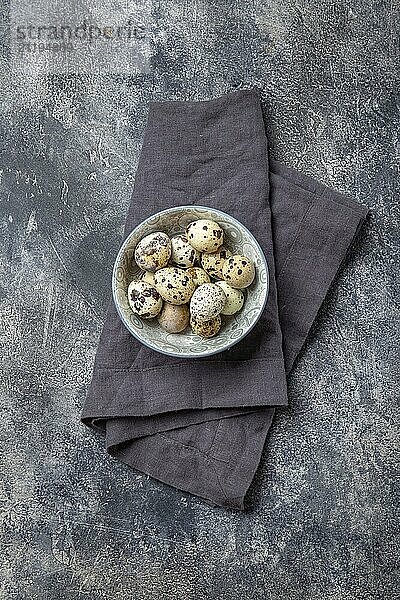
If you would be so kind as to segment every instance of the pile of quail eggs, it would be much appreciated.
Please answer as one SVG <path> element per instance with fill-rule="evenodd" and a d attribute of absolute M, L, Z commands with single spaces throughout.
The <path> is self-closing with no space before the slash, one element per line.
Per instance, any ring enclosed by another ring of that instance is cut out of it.
<path fill-rule="evenodd" d="M 134 254 L 135 262 L 143 271 L 141 278 L 133 280 L 128 287 L 128 301 L 133 312 L 144 319 L 157 318 L 161 327 L 170 334 L 182 332 L 190 325 L 194 333 L 204 338 L 214 337 L 221 329 L 221 315 L 233 315 L 242 309 L 245 299 L 243 289 L 251 285 L 255 276 L 255 267 L 250 259 L 241 255 L 235 255 L 223 246 L 224 238 L 224 231 L 217 222 L 205 218 L 188 223 L 185 234 L 176 235 L 170 238 L 161 231 L 147 235 L 137 244 Z"/>

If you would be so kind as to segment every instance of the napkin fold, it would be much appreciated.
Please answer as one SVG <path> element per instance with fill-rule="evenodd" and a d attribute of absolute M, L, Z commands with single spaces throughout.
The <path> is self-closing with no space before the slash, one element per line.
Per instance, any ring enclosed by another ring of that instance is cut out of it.
<path fill-rule="evenodd" d="M 124 327 L 110 301 L 96 356 L 92 379 L 82 414 L 82 422 L 105 433 L 107 451 L 133 467 L 165 483 L 203 498 L 207 503 L 243 510 L 245 495 L 256 470 L 276 406 L 288 405 L 286 378 L 303 344 L 323 300 L 351 243 L 367 213 L 366 207 L 269 157 L 259 93 L 254 89 L 236 92 L 206 102 L 151 102 L 132 198 L 125 225 L 125 236 L 144 219 L 154 213 L 172 206 L 199 204 L 223 210 L 242 222 L 256 237 L 266 255 L 270 277 L 268 302 L 261 318 L 249 335 L 229 350 L 207 358 L 179 359 L 160 354 L 140 344 Z"/>

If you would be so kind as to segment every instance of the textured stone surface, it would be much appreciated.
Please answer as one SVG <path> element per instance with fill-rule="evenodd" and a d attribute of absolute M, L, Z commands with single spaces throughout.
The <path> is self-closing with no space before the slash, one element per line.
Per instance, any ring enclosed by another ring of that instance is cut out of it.
<path fill-rule="evenodd" d="M 88 598 L 92 600 L 151 599 L 369 600 L 399 598 L 398 555 L 399 539 L 397 471 L 399 428 L 397 403 L 399 399 L 399 204 L 396 188 L 395 146 L 399 123 L 396 3 L 387 1 L 323 0 L 183 2 L 167 0 L 152 7 L 159 31 L 150 74 L 135 76 L 55 76 L 45 79 L 6 75 L 1 86 L 1 260 L 0 287 L 1 401 L 1 471 L 2 555 L 1 598 L 47 600 Z M 291 408 L 279 411 L 249 498 L 250 511 L 239 514 L 211 508 L 129 469 L 104 454 L 102 439 L 80 425 L 79 418 L 110 290 L 110 274 L 133 184 L 149 99 L 206 99 L 234 89 L 254 85 L 261 87 L 272 155 L 367 204 L 373 211 L 322 309 L 290 380 Z M 7 51 L 0 65 L 4 77 Z"/>

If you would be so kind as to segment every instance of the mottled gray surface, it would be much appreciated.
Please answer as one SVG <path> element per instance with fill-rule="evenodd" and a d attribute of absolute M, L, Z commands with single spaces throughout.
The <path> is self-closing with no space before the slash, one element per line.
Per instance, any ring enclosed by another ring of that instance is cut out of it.
<path fill-rule="evenodd" d="M 362 600 L 399 598 L 398 445 L 399 325 L 399 201 L 396 192 L 396 144 L 399 124 L 397 36 L 399 22 L 394 1 L 324 0 L 181 2 L 177 0 L 153 4 L 159 32 L 150 75 L 130 76 L 27 78 L 7 75 L 1 86 L 2 111 L 0 320 L 2 365 L 1 372 L 1 498 L 3 551 L 1 599 L 180 599 Z M 249 498 L 249 511 L 241 514 L 211 508 L 129 469 L 104 454 L 102 439 L 80 425 L 79 419 L 110 290 L 110 274 L 134 180 L 149 98 L 204 99 L 250 84 L 261 86 L 267 127 L 274 156 L 365 203 L 373 211 L 331 291 L 290 381 L 291 408 L 279 411 Z M 0 72 L 6 67 L 6 49 Z"/>

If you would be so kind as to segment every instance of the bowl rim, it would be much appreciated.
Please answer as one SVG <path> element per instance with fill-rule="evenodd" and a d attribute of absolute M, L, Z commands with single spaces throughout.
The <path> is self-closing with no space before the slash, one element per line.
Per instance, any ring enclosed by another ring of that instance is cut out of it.
<path fill-rule="evenodd" d="M 176 358 L 184 359 L 189 358 L 193 359 L 206 357 L 222 353 L 236 345 L 248 335 L 256 325 L 265 309 L 269 297 L 270 287 L 270 277 L 268 263 L 264 253 L 259 243 L 250 230 L 233 216 L 219 209 L 202 205 L 193 204 L 195 205 L 181 205 L 168 208 L 154 213 L 142 221 L 133 229 L 128 234 L 123 241 L 117 254 L 112 272 L 112 292 L 114 305 L 122 323 L 129 332 L 134 337 L 142 344 L 148 348 L 159 353 Z M 244 229 L 259 253 L 264 264 L 266 275 L 266 283 L 265 281 L 266 292 L 263 304 L 256 319 L 249 329 L 239 337 L 233 343 L 222 348 L 206 351 L 197 355 L 190 353 L 177 353 L 160 349 L 140 338 L 131 328 L 120 308 L 117 300 L 116 291 L 116 273 L 122 256 L 131 237 L 139 227 L 145 226 L 147 222 L 160 215 L 165 215 L 179 211 L 190 210 L 202 210 L 214 212 L 229 220 L 233 221 L 239 229 Z"/>

